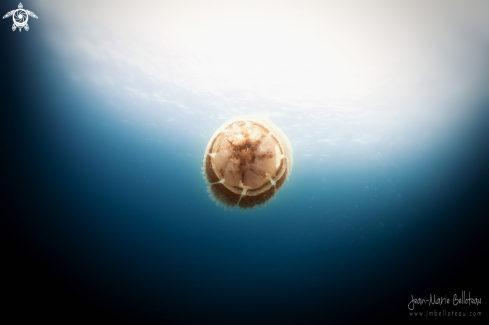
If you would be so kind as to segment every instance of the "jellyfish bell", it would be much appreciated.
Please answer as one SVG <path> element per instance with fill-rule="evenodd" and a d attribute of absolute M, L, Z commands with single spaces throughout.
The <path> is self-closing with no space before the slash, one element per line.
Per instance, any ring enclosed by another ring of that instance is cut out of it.
<path fill-rule="evenodd" d="M 210 197 L 225 208 L 239 207 L 245 209 L 264 204 L 274 197 L 276 193 L 282 186 L 290 174 L 293 162 L 291 145 L 287 137 L 276 125 L 266 118 L 255 115 L 246 115 L 230 119 L 218 128 L 211 138 L 205 150 L 203 172 L 209 184 Z"/>

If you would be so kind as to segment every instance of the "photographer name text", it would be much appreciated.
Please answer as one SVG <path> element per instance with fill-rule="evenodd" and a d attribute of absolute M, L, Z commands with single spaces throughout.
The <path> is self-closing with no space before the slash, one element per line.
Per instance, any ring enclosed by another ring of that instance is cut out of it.
<path fill-rule="evenodd" d="M 430 306 L 437 305 L 448 305 L 452 304 L 453 306 L 464 305 L 481 305 L 481 298 L 472 298 L 469 291 L 467 296 L 465 292 L 466 291 L 462 291 L 461 296 L 454 294 L 452 299 L 445 297 L 437 297 L 431 294 L 429 299 L 419 298 L 415 298 L 411 294 L 411 300 L 408 305 L 409 310 L 414 310 L 416 305 L 426 305 Z"/>

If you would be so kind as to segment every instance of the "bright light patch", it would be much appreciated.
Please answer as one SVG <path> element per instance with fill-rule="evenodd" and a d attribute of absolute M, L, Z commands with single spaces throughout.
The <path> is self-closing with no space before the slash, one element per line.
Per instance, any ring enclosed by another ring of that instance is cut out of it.
<path fill-rule="evenodd" d="M 115 107 L 125 107 L 134 120 L 145 120 L 168 125 L 168 121 L 203 138 L 212 133 L 216 125 L 233 116 L 258 113 L 275 119 L 287 131 L 293 144 L 302 143 L 297 156 L 318 157 L 318 151 L 329 157 L 348 156 L 353 152 L 378 156 L 388 150 L 410 147 L 438 138 L 469 113 L 470 100 L 478 96 L 478 85 L 488 74 L 487 53 L 484 47 L 489 41 L 489 22 L 482 13 L 489 11 L 489 3 L 474 1 L 288 1 L 151 1 L 143 3 L 86 1 L 77 3 L 51 0 L 41 3 L 46 21 L 52 21 L 54 29 L 46 31 L 46 36 L 57 50 L 65 57 L 74 80 L 81 80 L 109 98 Z"/>

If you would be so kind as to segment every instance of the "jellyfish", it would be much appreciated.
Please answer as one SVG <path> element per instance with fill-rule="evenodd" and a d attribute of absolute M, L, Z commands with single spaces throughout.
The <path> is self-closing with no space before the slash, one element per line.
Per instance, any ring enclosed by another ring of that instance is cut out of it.
<path fill-rule="evenodd" d="M 204 178 L 209 184 L 208 190 L 211 199 L 224 208 L 232 208 L 237 207 L 244 209 L 260 206 L 271 200 L 282 186 L 291 173 L 293 161 L 292 156 L 292 147 L 287 137 L 276 125 L 266 118 L 255 115 L 248 115 L 232 118 L 219 127 L 211 138 L 206 148 L 203 163 L 203 170 Z"/>

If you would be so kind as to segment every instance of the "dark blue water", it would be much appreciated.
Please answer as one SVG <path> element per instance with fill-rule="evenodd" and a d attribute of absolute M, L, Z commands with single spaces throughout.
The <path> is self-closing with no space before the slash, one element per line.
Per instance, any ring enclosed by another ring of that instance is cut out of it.
<path fill-rule="evenodd" d="M 484 280 L 487 273 L 487 222 L 489 141 L 487 92 L 470 101 L 475 114 L 452 130 L 452 135 L 423 151 L 397 155 L 384 164 L 349 166 L 338 163 L 305 162 L 298 159 L 289 180 L 272 204 L 260 209 L 229 212 L 215 206 L 207 196 L 201 168 L 206 139 L 195 139 L 171 129 L 165 130 L 157 138 L 136 125 L 125 123 L 107 107 L 104 96 L 79 87 L 68 76 L 64 64 L 34 32 L 16 34 L 2 27 L 1 130 L 2 231 L 7 310 L 21 320 L 33 314 L 40 320 L 66 320 L 65 312 L 75 319 L 113 321 L 132 323 L 259 324 L 311 324 L 351 322 L 362 323 L 379 322 L 394 323 L 409 321 L 407 305 L 412 296 L 449 295 L 465 290 L 477 297 L 485 297 Z"/>

